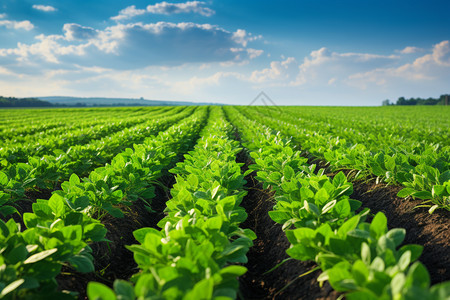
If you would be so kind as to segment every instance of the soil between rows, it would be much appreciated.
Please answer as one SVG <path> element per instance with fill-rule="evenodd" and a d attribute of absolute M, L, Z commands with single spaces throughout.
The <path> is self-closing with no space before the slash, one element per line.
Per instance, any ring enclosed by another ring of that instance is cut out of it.
<path fill-rule="evenodd" d="M 426 267 L 430 275 L 432 284 L 450 280 L 450 212 L 443 209 L 436 210 L 431 216 L 426 208 L 413 209 L 422 202 L 421 201 L 412 199 L 406 200 L 396 196 L 401 187 L 383 184 L 356 182 L 352 183 L 354 184 L 354 191 L 351 198 L 362 201 L 364 207 L 370 208 L 372 214 L 374 214 L 380 211 L 384 212 L 388 220 L 388 224 L 389 228 L 402 228 L 406 229 L 406 235 L 404 244 L 418 244 L 424 246 L 423 253 L 419 259 Z"/>
<path fill-rule="evenodd" d="M 262 184 L 254 181 L 254 173 L 246 177 L 248 192 L 241 205 L 246 209 L 248 217 L 241 227 L 251 229 L 256 233 L 257 238 L 247 254 L 248 262 L 245 266 L 249 269 L 247 273 L 240 277 L 240 294 L 244 300 L 262 299 L 337 299 L 339 295 L 327 282 L 321 288 L 316 280 L 321 271 L 316 271 L 296 280 L 298 276 L 316 267 L 315 262 L 303 262 L 296 260 L 289 260 L 270 273 L 263 274 L 288 257 L 285 251 L 289 248 L 290 244 L 280 225 L 270 219 L 268 212 L 272 210 L 274 203 L 272 197 L 274 193 L 262 189 Z M 285 288 L 291 282 L 289 286 Z"/>
<path fill-rule="evenodd" d="M 107 230 L 106 238 L 111 241 L 110 243 L 102 242 L 91 245 L 93 252 L 95 269 L 94 273 L 85 274 L 74 271 L 72 268 L 64 268 L 63 271 L 57 278 L 59 289 L 77 292 L 79 294 L 78 299 L 87 299 L 86 291 L 87 285 L 90 281 L 96 281 L 112 287 L 114 280 L 119 279 L 129 280 L 132 275 L 136 274 L 139 270 L 131 252 L 124 246 L 138 244 L 133 235 L 133 231 L 145 227 L 158 228 L 157 224 L 164 216 L 165 204 L 169 197 L 168 191 L 157 185 L 155 191 L 156 196 L 151 201 L 151 205 L 153 212 L 149 212 L 145 207 L 145 203 L 139 199 L 129 207 L 122 207 L 125 214 L 125 218 L 117 218 L 107 215 L 102 221 Z M 174 183 L 175 179 L 173 176 L 167 176 L 163 180 L 159 180 L 162 184 L 170 189 Z"/>

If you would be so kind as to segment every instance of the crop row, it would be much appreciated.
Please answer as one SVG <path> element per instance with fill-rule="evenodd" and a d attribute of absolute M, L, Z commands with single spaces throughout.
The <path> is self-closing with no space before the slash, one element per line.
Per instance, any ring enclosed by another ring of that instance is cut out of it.
<path fill-rule="evenodd" d="M 127 149 L 113 158 L 111 163 L 92 171 L 87 178 L 80 179 L 74 173 L 68 181 L 61 183 L 62 190 L 55 191 L 49 200 L 38 200 L 32 206 L 33 213 L 25 213 L 23 217 L 24 229 L 12 219 L 6 222 L 0 221 L 0 264 L 4 266 L 0 271 L 0 295 L 9 299 L 26 298 L 69 297 L 69 294 L 58 292 L 55 277 L 60 273 L 62 265 L 69 265 L 79 272 L 94 272 L 92 252 L 89 245 L 93 242 L 106 242 L 106 230 L 99 220 L 107 213 L 115 217 L 124 217 L 119 207 L 129 205 L 137 199 L 143 200 L 151 207 L 150 201 L 154 194 L 153 182 L 160 177 L 162 170 L 173 165 L 178 153 L 184 153 L 190 148 L 207 118 L 207 107 L 196 111 L 191 117 L 187 118 L 179 125 L 175 125 L 153 137 L 147 138 L 142 144 L 134 145 L 134 149 Z"/>
<path fill-rule="evenodd" d="M 247 269 L 230 263 L 247 263 L 246 254 L 255 236 L 250 230 L 243 230 L 239 226 L 247 217 L 245 210 L 239 206 L 246 193 L 244 189 L 245 180 L 240 168 L 241 164 L 236 163 L 236 154 L 241 150 L 238 143 L 232 139 L 233 128 L 225 121 L 222 110 L 216 107 L 212 109 L 209 121 L 194 149 L 186 155 L 184 160 L 169 172 L 176 174 L 176 183 L 171 191 L 172 197 L 167 203 L 166 217 L 159 222 L 160 231 L 152 228 L 143 228 L 133 232 L 139 244 L 128 247 L 133 253 L 140 270 L 132 279 L 135 285 L 122 281 L 115 281 L 114 292 L 100 283 L 89 283 L 87 296 L 91 299 L 236 299 L 238 287 L 237 277 L 245 273 Z"/>
<path fill-rule="evenodd" d="M 422 245 L 405 245 L 399 248 L 405 238 L 405 229 L 395 228 L 388 231 L 387 220 L 383 213 L 378 212 L 371 222 L 367 221 L 368 209 L 359 210 L 361 202 L 350 198 L 354 188 L 341 171 L 332 179 L 325 175 L 323 170 L 316 171 L 316 165 L 307 165 L 307 159 L 289 145 L 290 141 L 273 132 L 270 128 L 244 117 L 235 108 L 226 108 L 228 116 L 237 125 L 245 147 L 250 150 L 250 154 L 256 163 L 249 168 L 258 172 L 256 178 L 275 191 L 276 204 L 269 214 L 274 221 L 281 224 L 291 245 L 287 252 L 294 259 L 315 261 L 323 272 L 318 279 L 319 283 L 328 280 L 333 288 L 340 292 L 345 292 L 347 299 L 444 299 L 450 295 L 450 282 L 441 283 L 430 288 L 430 279 L 426 268 L 417 260 L 422 253 Z"/>
<path fill-rule="evenodd" d="M 20 110 L 20 114 L 15 114 L 8 110 L 6 116 L 2 117 L 5 113 L 0 112 L 0 140 L 7 142 L 10 140 L 35 138 L 45 135 L 54 133 L 64 129 L 76 127 L 86 126 L 90 123 L 101 123 L 116 122 L 123 119 L 123 115 L 127 115 L 127 119 L 141 116 L 154 114 L 155 112 L 168 109 L 165 107 L 153 107 L 142 110 L 134 108 L 135 109 L 84 110 L 86 109 L 70 110 L 53 110 L 46 112 L 40 109 L 38 114 L 35 109 L 32 114 L 27 117 L 26 110 Z M 80 121 L 80 119 L 88 121 Z"/>
<path fill-rule="evenodd" d="M 87 121 L 87 126 L 65 128 L 62 134 L 49 134 L 41 137 L 36 140 L 28 140 L 16 142 L 9 144 L 4 144 L 1 149 L 1 154 L 0 159 L 2 163 L 2 168 L 6 167 L 10 164 L 21 162 L 26 162 L 29 156 L 40 156 L 52 154 L 57 150 L 64 151 L 74 145 L 82 145 L 99 139 L 120 131 L 145 122 L 150 118 L 156 117 L 157 113 L 148 117 L 144 117 L 128 118 L 124 121 L 119 119 L 110 119 L 109 122 Z"/>
<path fill-rule="evenodd" d="M 117 116 L 105 115 L 97 117 L 89 116 L 83 116 L 84 121 L 80 121 L 81 115 L 76 114 L 72 117 L 52 123 L 47 121 L 45 121 L 36 126 L 20 125 L 19 130 L 11 130 L 11 137 L 7 138 L 3 134 L 3 141 L 2 143 L 4 148 L 17 146 L 22 143 L 33 144 L 40 141 L 57 136 L 61 136 L 64 140 L 64 135 L 68 132 L 73 132 L 78 129 L 89 129 L 93 130 L 99 128 L 111 125 L 119 126 L 123 123 L 127 123 L 131 126 L 143 122 L 147 119 L 159 114 L 163 114 L 173 108 L 164 108 L 156 109 L 156 108 L 144 114 L 137 112 L 126 116 L 128 117 L 124 120 L 123 116 Z"/>
<path fill-rule="evenodd" d="M 450 209 L 450 146 L 443 146 L 439 144 L 427 144 L 413 138 L 405 140 L 401 138 L 396 143 L 393 135 L 376 138 L 361 131 L 353 131 L 343 127 L 336 129 L 332 133 L 301 126 L 308 125 L 297 118 L 278 110 L 239 108 L 239 111 L 248 117 L 260 123 L 265 124 L 287 135 L 292 136 L 295 143 L 301 145 L 302 149 L 308 152 L 311 157 L 325 160 L 332 170 L 349 169 L 356 170 L 364 175 L 372 174 L 389 183 L 403 184 L 404 188 L 398 193 L 399 197 L 414 197 L 424 200 L 422 206 L 428 207 L 431 214 L 436 208 Z"/>
<path fill-rule="evenodd" d="M 110 162 L 113 156 L 134 144 L 142 142 L 145 137 L 152 136 L 178 122 L 192 113 L 193 109 L 187 109 L 177 114 L 164 116 L 157 115 L 158 119 L 151 119 L 143 124 L 123 130 L 117 133 L 86 145 L 74 145 L 66 151 L 61 151 L 55 150 L 55 155 L 46 155 L 42 157 L 36 156 L 30 156 L 27 163 L 22 163 L 10 164 L 0 173 L 0 214 L 7 215 L 16 211 L 11 206 L 12 202 L 22 199 L 26 199 L 25 195 L 25 191 L 33 188 L 48 189 L 52 190 L 55 185 L 62 180 L 68 180 L 72 173 L 81 176 L 87 174 L 95 168 Z"/>

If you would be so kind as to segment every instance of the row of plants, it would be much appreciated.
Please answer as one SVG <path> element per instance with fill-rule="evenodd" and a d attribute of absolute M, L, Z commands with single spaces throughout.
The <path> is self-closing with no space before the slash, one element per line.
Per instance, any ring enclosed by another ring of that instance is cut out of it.
<path fill-rule="evenodd" d="M 32 156 L 39 157 L 46 155 L 50 155 L 54 154 L 55 150 L 62 151 L 67 151 L 72 145 L 83 145 L 96 140 L 106 137 L 123 130 L 146 122 L 148 119 L 158 115 L 156 112 L 155 115 L 134 117 L 125 119 L 109 119 L 109 121 L 100 121 L 90 120 L 83 122 L 86 126 L 76 126 L 67 128 L 60 134 L 49 134 L 36 139 L 32 136 L 26 136 L 24 140 L 7 144 L 3 144 L 0 153 L 1 168 L 3 169 L 12 164 L 23 162 L 27 162 L 28 157 Z"/>
<path fill-rule="evenodd" d="M 105 126 L 113 123 L 119 126 L 121 123 L 128 122 L 132 126 L 137 124 L 141 121 L 144 122 L 146 118 L 150 118 L 154 115 L 161 114 L 173 108 L 167 107 L 158 107 L 148 111 L 144 114 L 140 111 L 129 112 L 125 120 L 122 115 L 118 115 L 111 112 L 111 115 L 104 112 L 100 114 L 90 114 L 76 113 L 71 116 L 67 116 L 63 119 L 60 119 L 52 122 L 43 118 L 38 124 L 32 125 L 26 123 L 22 124 L 18 123 L 10 125 L 10 129 L 3 134 L 2 138 L 2 144 L 5 148 L 9 145 L 17 144 L 21 142 L 31 144 L 47 138 L 47 136 L 63 136 L 66 132 L 86 128 L 93 128 L 94 126 L 101 125 Z"/>
<path fill-rule="evenodd" d="M 32 206 L 32 212 L 23 214 L 24 228 L 12 218 L 6 222 L 0 221 L 0 296 L 7 299 L 39 299 L 55 297 L 73 299 L 75 295 L 65 291 L 58 291 L 55 278 L 61 271 L 62 266 L 69 266 L 80 272 L 93 272 L 94 268 L 92 252 L 90 244 L 94 242 L 107 242 L 105 226 L 100 222 L 105 213 L 119 218 L 124 216 L 122 209 L 138 199 L 145 201 L 150 210 L 155 181 L 160 177 L 163 169 L 172 166 L 177 154 L 185 152 L 192 146 L 205 122 L 208 114 L 208 108 L 201 108 L 180 124 L 171 127 L 155 136 L 149 137 L 141 144 L 137 144 L 115 156 L 111 163 L 92 171 L 89 176 L 81 180 L 76 174 L 72 174 L 69 180 L 61 184 L 62 190 L 55 191 L 49 200 L 38 199 Z"/>
<path fill-rule="evenodd" d="M 379 211 L 369 223 L 369 209 L 361 209 L 361 202 L 350 198 L 354 187 L 341 171 L 332 178 L 325 175 L 323 169 L 316 171 L 316 165 L 307 165 L 307 158 L 302 157 L 301 153 L 290 146 L 290 141 L 279 134 L 275 134 L 270 128 L 246 118 L 234 109 L 227 109 L 228 116 L 238 128 L 244 145 L 249 151 L 255 163 L 248 168 L 257 172 L 257 179 L 264 184 L 265 188 L 272 188 L 275 192 L 276 203 L 269 215 L 275 222 L 281 224 L 291 245 L 287 252 L 290 257 L 301 261 L 314 260 L 322 271 L 318 279 L 319 282 L 329 281 L 332 287 L 337 291 L 345 293 L 346 299 L 448 299 L 450 295 L 450 282 L 441 283 L 431 287 L 429 275 L 424 265 L 417 261 L 421 254 L 423 247 L 419 245 L 402 245 L 405 235 L 405 230 L 400 228 L 388 229 L 386 216 Z"/>
<path fill-rule="evenodd" d="M 423 201 L 420 207 L 428 207 L 431 214 L 438 208 L 450 210 L 450 146 L 442 146 L 438 144 L 426 144 L 419 140 L 401 140 L 396 144 L 387 139 L 383 140 L 376 139 L 372 140 L 365 132 L 351 131 L 344 128 L 331 134 L 326 132 L 322 132 L 300 126 L 294 117 L 277 110 L 270 110 L 263 108 L 259 110 L 244 108 L 238 110 L 248 117 L 276 129 L 293 138 L 296 143 L 309 153 L 310 157 L 323 159 L 327 161 L 331 170 L 350 169 L 357 170 L 359 176 L 374 175 L 389 184 L 401 184 L 404 188 L 398 192 L 398 196 L 404 198 L 410 197 L 422 199 Z"/>
<path fill-rule="evenodd" d="M 19 139 L 24 137 L 39 136 L 48 132 L 70 126 L 82 126 L 86 120 L 96 121 L 100 122 L 104 120 L 118 118 L 125 113 L 131 117 L 140 115 L 140 111 L 124 111 L 121 113 L 117 111 L 112 111 L 108 112 L 99 110 L 95 111 L 77 111 L 55 110 L 45 112 L 40 109 L 38 114 L 36 110 L 29 111 L 21 109 L 22 110 L 7 110 L 0 113 L 0 140 L 5 141 Z M 83 121 L 79 122 L 81 118 Z"/>
<path fill-rule="evenodd" d="M 448 108 L 444 107 L 363 107 L 278 107 L 278 111 L 282 112 L 285 116 L 294 116 L 297 122 L 303 121 L 307 124 L 300 126 L 324 132 L 333 133 L 338 134 L 346 129 L 349 133 L 356 132 L 362 133 L 371 140 L 379 139 L 382 143 L 405 139 L 419 141 L 423 141 L 428 144 L 440 144 L 445 147 L 450 145 L 448 128 L 450 124 L 448 120 Z M 257 107 L 261 111 L 273 110 L 269 107 Z"/>
<path fill-rule="evenodd" d="M 143 115 L 152 111 L 158 110 L 163 107 L 130 107 L 104 108 L 95 107 L 89 108 L 39 109 L 24 109 L 0 110 L 0 132 L 6 134 L 9 138 L 11 133 L 26 134 L 32 134 L 37 133 L 36 127 L 44 126 L 44 124 L 57 124 L 64 120 L 68 120 L 68 124 L 76 123 L 80 121 L 80 118 L 85 119 L 102 119 L 110 117 L 115 118 L 126 115 L 133 116 Z M 30 132 L 25 131 L 21 126 L 25 126 Z"/>
<path fill-rule="evenodd" d="M 4 216 L 16 212 L 12 204 L 18 200 L 26 199 L 25 191 L 37 188 L 44 190 L 54 190 L 57 184 L 63 180 L 68 180 L 72 173 L 81 176 L 88 175 L 90 171 L 111 161 L 114 156 L 135 143 L 140 143 L 147 137 L 152 136 L 168 128 L 191 114 L 194 109 L 187 109 L 173 115 L 158 115 L 144 123 L 135 127 L 128 128 L 112 135 L 85 145 L 74 145 L 66 151 L 55 150 L 55 155 L 45 155 L 41 157 L 30 156 L 27 163 L 19 163 L 11 164 L 2 171 L 0 171 L 0 213 Z"/>
<path fill-rule="evenodd" d="M 176 183 L 171 191 L 172 198 L 167 202 L 166 215 L 157 225 L 162 229 L 143 228 L 133 232 L 138 244 L 127 247 L 133 252 L 140 271 L 129 282 L 117 280 L 113 290 L 100 283 L 91 282 L 88 286 L 88 299 L 235 299 L 238 291 L 238 277 L 246 272 L 246 268 L 233 263 L 247 263 L 246 254 L 255 236 L 252 231 L 238 227 L 247 217 L 245 210 L 239 206 L 246 194 L 244 176 L 241 172 L 241 164 L 235 162 L 237 153 L 241 151 L 238 143 L 232 139 L 233 127 L 225 120 L 221 107 L 212 107 L 208 124 L 193 151 L 189 152 L 182 163 L 178 163 L 170 172 L 176 174 Z"/>

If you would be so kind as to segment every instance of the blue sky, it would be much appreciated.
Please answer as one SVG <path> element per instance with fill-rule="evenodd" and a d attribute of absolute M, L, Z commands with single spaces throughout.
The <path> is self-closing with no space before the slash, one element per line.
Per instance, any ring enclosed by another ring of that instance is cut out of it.
<path fill-rule="evenodd" d="M 399 97 L 435 97 L 449 92 L 450 72 L 450 1 L 332 1 L 328 0 L 270 1 L 207 0 L 203 1 L 79 1 L 69 0 L 47 1 L 3 0 L 0 4 L 0 95 L 21 97 L 44 96 L 121 97 L 243 104 L 250 103 L 259 92 L 264 91 L 279 105 L 379 105 L 383 99 L 395 100 Z"/>

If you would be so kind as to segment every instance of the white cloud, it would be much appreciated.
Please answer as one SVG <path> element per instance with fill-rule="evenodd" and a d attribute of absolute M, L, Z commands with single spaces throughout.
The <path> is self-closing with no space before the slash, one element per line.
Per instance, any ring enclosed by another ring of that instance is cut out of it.
<path fill-rule="evenodd" d="M 398 51 L 399 53 L 404 54 L 411 54 L 425 51 L 421 48 L 410 46 L 408 46 L 403 49 Z"/>
<path fill-rule="evenodd" d="M 262 35 L 253 36 L 251 33 L 247 33 L 246 30 L 240 29 L 237 30 L 237 31 L 233 33 L 233 39 L 238 43 L 245 47 L 247 46 L 248 42 L 251 42 L 260 39 L 262 39 Z"/>
<path fill-rule="evenodd" d="M 19 21 L 1 20 L 0 20 L 0 26 L 5 26 L 6 28 L 13 29 L 20 29 L 28 31 L 32 30 L 34 27 L 34 26 L 29 20 Z"/>
<path fill-rule="evenodd" d="M 18 68 L 24 62 L 40 64 L 41 60 L 53 64 L 62 64 L 99 67 L 126 70 L 137 69 L 155 65 L 166 66 L 174 66 L 189 63 L 201 63 L 224 62 L 243 63 L 262 54 L 262 50 L 242 47 L 235 41 L 233 33 L 217 26 L 207 24 L 158 22 L 149 24 L 138 23 L 120 24 L 100 30 L 72 23 L 63 25 L 64 35 L 40 35 L 36 37 L 37 42 L 32 44 L 19 43 L 16 48 L 6 49 L 0 49 L 0 57 L 6 57 L 9 66 Z"/>
<path fill-rule="evenodd" d="M 294 81 L 298 72 L 298 63 L 295 58 L 289 57 L 282 61 L 272 61 L 270 64 L 270 68 L 266 68 L 262 70 L 253 71 L 249 79 L 252 83 L 262 83 L 270 85 L 290 85 L 294 84 L 293 79 Z"/>
<path fill-rule="evenodd" d="M 332 83 L 347 79 L 350 75 L 375 69 L 376 68 L 388 66 L 396 63 L 399 59 L 399 57 L 394 55 L 382 55 L 363 53 L 344 53 L 332 52 L 324 47 L 318 50 L 312 51 L 309 57 L 305 57 L 303 62 L 299 67 L 299 73 L 296 80 L 296 84 L 301 85 L 305 84 L 322 85 L 328 84 L 332 78 Z"/>
<path fill-rule="evenodd" d="M 93 39 L 97 37 L 98 35 L 98 31 L 92 28 L 79 25 L 77 24 L 71 23 L 69 24 L 64 24 L 63 29 L 64 30 L 66 39 L 69 41 L 79 40 L 80 41 Z"/>
<path fill-rule="evenodd" d="M 155 14 L 163 14 L 170 15 L 168 14 L 191 13 L 196 13 L 207 17 L 212 16 L 215 12 L 211 9 L 204 6 L 206 2 L 196 1 L 189 1 L 185 3 L 170 3 L 163 1 L 163 2 L 152 5 L 147 6 L 147 12 Z"/>
<path fill-rule="evenodd" d="M 47 12 L 53 12 L 58 10 L 55 7 L 47 5 L 33 5 L 32 8 L 40 11 Z"/>
<path fill-rule="evenodd" d="M 450 42 L 447 40 L 434 45 L 431 53 L 427 54 L 415 59 L 412 63 L 407 63 L 400 66 L 388 68 L 378 68 L 365 72 L 357 73 L 350 76 L 348 82 L 350 84 L 363 89 L 366 89 L 372 85 L 392 87 L 396 85 L 414 84 L 415 85 L 419 84 L 424 85 L 431 84 L 435 84 L 439 82 L 450 82 Z"/>
<path fill-rule="evenodd" d="M 117 21 L 122 20 L 129 19 L 136 16 L 145 14 L 147 12 L 146 9 L 136 9 L 136 5 L 132 5 L 120 11 L 118 16 L 112 17 L 111 18 L 112 20 L 116 20 Z"/>
<path fill-rule="evenodd" d="M 1 13 L 0 15 L 0 19 L 6 18 L 7 15 L 5 13 Z"/>
<path fill-rule="evenodd" d="M 183 3 L 169 3 L 165 1 L 153 5 L 149 5 L 144 9 L 137 9 L 135 5 L 130 6 L 120 11 L 118 15 L 110 18 L 116 21 L 124 20 L 132 18 L 136 16 L 147 14 L 162 14 L 167 15 L 185 13 L 194 13 L 199 14 L 203 16 L 209 17 L 215 14 L 215 11 L 209 8 L 205 7 L 206 2 L 196 1 L 190 1 Z"/>

